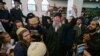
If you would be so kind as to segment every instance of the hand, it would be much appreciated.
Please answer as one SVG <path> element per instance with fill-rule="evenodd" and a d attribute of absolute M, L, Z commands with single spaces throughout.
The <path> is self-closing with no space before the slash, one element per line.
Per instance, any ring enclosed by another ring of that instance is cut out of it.
<path fill-rule="evenodd" d="M 91 55 L 88 51 L 84 50 L 84 52 L 83 56 L 91 56 Z"/>
<path fill-rule="evenodd" d="M 11 51 L 11 49 L 8 49 L 6 53 L 8 56 L 10 55 Z"/>
<path fill-rule="evenodd" d="M 75 18 L 77 15 L 77 8 L 75 4 L 74 4 L 72 8 L 72 14 Z"/>

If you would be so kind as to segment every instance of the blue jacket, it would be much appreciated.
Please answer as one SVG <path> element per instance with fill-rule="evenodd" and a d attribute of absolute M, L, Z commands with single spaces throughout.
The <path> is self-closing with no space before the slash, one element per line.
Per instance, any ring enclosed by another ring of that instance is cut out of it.
<path fill-rule="evenodd" d="M 15 47 L 14 50 L 14 56 L 27 56 L 27 51 L 28 47 L 24 46 L 26 45 L 21 42 L 18 42 Z"/>

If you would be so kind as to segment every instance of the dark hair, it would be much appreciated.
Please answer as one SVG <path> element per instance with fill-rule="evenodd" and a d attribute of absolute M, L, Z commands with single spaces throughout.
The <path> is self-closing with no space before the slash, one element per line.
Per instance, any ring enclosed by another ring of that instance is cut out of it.
<path fill-rule="evenodd" d="M 20 20 L 16 20 L 14 23 L 16 24 L 17 23 L 22 22 Z"/>
<path fill-rule="evenodd" d="M 35 17 L 36 16 L 32 13 L 28 13 L 26 18 L 25 22 L 28 23 L 28 19 Z"/>
<path fill-rule="evenodd" d="M 5 5 L 7 3 L 3 2 L 3 0 L 0 0 L 0 4 L 1 3 Z"/>
<path fill-rule="evenodd" d="M 48 16 L 42 16 L 42 21 L 43 25 L 48 24 L 47 20 L 49 19 L 51 23 L 52 21 L 52 19 Z"/>
<path fill-rule="evenodd" d="M 56 13 L 54 16 L 54 17 L 57 16 L 62 17 L 62 14 L 60 13 Z"/>
<path fill-rule="evenodd" d="M 3 42 L 3 41 L 5 37 L 5 35 L 10 34 L 6 32 L 2 32 L 0 35 L 0 38 L 2 42 Z"/>
<path fill-rule="evenodd" d="M 97 27 L 99 27 L 100 26 L 99 23 L 96 22 Z"/>
<path fill-rule="evenodd" d="M 81 19 L 82 21 L 83 17 L 77 17 L 77 19 Z"/>
<path fill-rule="evenodd" d="M 0 41 L 2 41 L 2 33 L 4 32 L 0 32 Z"/>
<path fill-rule="evenodd" d="M 15 4 L 15 2 L 17 2 L 21 4 L 22 4 L 20 0 L 13 0 Z"/>
<path fill-rule="evenodd" d="M 23 26 L 24 26 L 22 22 L 20 20 L 16 20 L 14 23 L 13 28 L 15 29 L 17 29 L 16 24 L 16 23 L 20 23 L 21 22 Z"/>
<path fill-rule="evenodd" d="M 99 27 L 99 22 L 96 21 L 98 20 L 91 20 L 96 22 L 96 26 Z"/>
<path fill-rule="evenodd" d="M 82 33 L 82 37 L 84 34 L 89 34 L 90 38 L 91 36 L 91 35 L 89 31 L 85 31 Z"/>

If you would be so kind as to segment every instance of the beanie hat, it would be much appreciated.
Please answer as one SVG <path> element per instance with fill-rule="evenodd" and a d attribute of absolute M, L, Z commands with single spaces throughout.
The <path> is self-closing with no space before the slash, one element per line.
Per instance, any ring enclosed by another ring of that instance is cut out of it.
<path fill-rule="evenodd" d="M 17 35 L 19 35 L 22 31 L 26 29 L 27 28 L 20 27 L 16 32 Z"/>
<path fill-rule="evenodd" d="M 32 25 L 33 24 L 38 24 L 39 22 L 38 18 L 34 17 L 35 18 L 29 19 Z"/>
<path fill-rule="evenodd" d="M 44 56 L 46 53 L 46 47 L 44 43 L 42 42 L 32 42 L 28 49 L 28 54 L 27 52 L 28 56 Z"/>

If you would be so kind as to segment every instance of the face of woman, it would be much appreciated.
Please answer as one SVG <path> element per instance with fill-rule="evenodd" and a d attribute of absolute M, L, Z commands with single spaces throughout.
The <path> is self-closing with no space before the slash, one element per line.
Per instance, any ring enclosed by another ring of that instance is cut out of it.
<path fill-rule="evenodd" d="M 29 32 L 30 31 L 27 31 L 23 33 L 23 39 L 26 43 L 30 43 L 31 41 L 31 36 Z"/>

